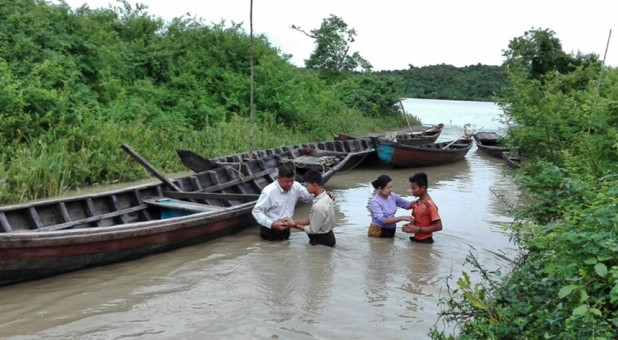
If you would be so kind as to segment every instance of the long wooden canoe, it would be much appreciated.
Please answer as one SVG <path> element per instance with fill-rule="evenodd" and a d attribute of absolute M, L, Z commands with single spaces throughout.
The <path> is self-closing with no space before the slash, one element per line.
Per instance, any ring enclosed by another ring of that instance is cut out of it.
<path fill-rule="evenodd" d="M 276 169 L 262 160 L 256 160 L 230 166 L 220 167 L 174 180 L 173 184 L 182 190 L 177 192 L 170 184 L 153 183 L 102 193 L 34 202 L 0 207 L 0 285 L 35 279 L 93 266 L 128 260 L 208 240 L 236 232 L 256 224 L 250 212 L 262 189 L 276 179 Z"/>
<path fill-rule="evenodd" d="M 431 166 L 446 164 L 458 161 L 464 159 L 473 144 L 472 140 L 468 138 L 462 138 L 457 140 L 420 145 L 406 145 L 390 141 L 385 139 L 375 138 L 376 151 L 381 162 L 400 168 Z"/>
<path fill-rule="evenodd" d="M 330 179 L 335 172 L 349 170 L 358 166 L 370 164 L 375 158 L 375 148 L 372 141 L 368 138 L 361 138 L 352 140 L 319 142 L 300 144 L 234 154 L 210 159 L 205 158 L 192 151 L 186 150 L 178 150 L 177 152 L 182 162 L 190 169 L 196 172 L 215 167 L 239 163 L 254 159 L 261 159 L 274 162 L 273 166 L 286 162 L 291 162 L 295 164 L 297 171 L 301 177 L 309 169 L 314 169 L 322 172 L 324 183 Z"/>
<path fill-rule="evenodd" d="M 417 132 L 413 132 L 399 133 L 395 135 L 395 141 L 402 144 L 409 145 L 421 145 L 426 144 L 433 143 L 437 140 L 443 130 L 444 124 L 439 124 L 426 130 L 421 131 Z"/>
<path fill-rule="evenodd" d="M 479 132 L 472 136 L 479 151 L 498 158 L 502 158 L 503 152 L 508 151 L 508 147 L 501 144 L 502 137 L 494 132 Z"/>
<path fill-rule="evenodd" d="M 159 252 L 206 241 L 256 225 L 251 211 L 262 189 L 275 180 L 278 165 L 285 161 L 291 161 L 300 169 L 317 168 L 327 181 L 335 172 L 352 166 L 375 151 L 366 139 L 361 141 L 312 143 L 258 151 L 251 160 L 248 154 L 236 154 L 215 159 L 205 171 L 177 179 L 100 193 L 54 199 L 0 207 L 0 285 L 45 277 L 89 267 L 133 259 Z"/>
<path fill-rule="evenodd" d="M 505 161 L 508 166 L 514 169 L 519 168 L 521 165 L 526 163 L 530 161 L 527 157 L 519 155 L 512 154 L 508 151 L 506 151 L 502 153 L 502 157 Z"/>
<path fill-rule="evenodd" d="M 375 137 L 391 140 L 391 141 L 407 145 L 419 145 L 433 143 L 438 139 L 444 127 L 444 124 L 439 124 L 428 128 L 412 132 L 400 131 L 395 131 L 386 133 L 370 134 L 366 136 L 360 137 L 342 133 L 332 135 L 335 141 L 344 141 L 360 139 L 371 139 Z"/>

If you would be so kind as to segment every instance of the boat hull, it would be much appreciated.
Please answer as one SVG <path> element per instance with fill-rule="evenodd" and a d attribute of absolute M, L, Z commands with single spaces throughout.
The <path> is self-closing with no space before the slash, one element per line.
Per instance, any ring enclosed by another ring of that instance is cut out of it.
<path fill-rule="evenodd" d="M 248 203 L 220 212 L 205 212 L 178 218 L 137 223 L 97 230 L 95 228 L 46 233 L 30 232 L 13 235 L 0 235 L 0 259 L 2 266 L 0 273 L 0 285 L 42 278 L 95 266 L 130 260 L 161 252 L 208 241 L 223 236 L 232 234 L 257 224 L 250 213 L 254 203 Z"/>
<path fill-rule="evenodd" d="M 428 129 L 408 132 L 399 131 L 377 134 L 368 135 L 363 137 L 358 137 L 343 133 L 333 134 L 334 141 L 345 141 L 361 139 L 371 139 L 375 137 L 384 139 L 388 139 L 395 142 L 407 145 L 419 145 L 433 143 L 438 139 L 444 127 L 444 124 L 439 124 Z"/>
<path fill-rule="evenodd" d="M 507 147 L 500 145 L 500 141 L 501 137 L 497 134 L 492 132 L 479 132 L 473 136 L 476 145 L 479 151 L 491 156 L 498 158 L 502 158 L 502 153 L 509 150 Z"/>
<path fill-rule="evenodd" d="M 519 168 L 523 164 L 524 164 L 530 161 L 527 157 L 518 155 L 512 155 L 507 151 L 506 151 L 502 153 L 502 157 L 506 163 L 510 168 L 515 169 Z"/>
<path fill-rule="evenodd" d="M 153 183 L 101 193 L 40 201 L 24 204 L 0 207 L 0 285 L 41 278 L 95 266 L 128 260 L 210 240 L 256 225 L 251 211 L 262 189 L 276 179 L 276 168 L 260 159 L 229 167 L 223 167 L 176 179 L 173 184 L 182 190 L 174 191 L 172 186 L 164 183 Z"/>
<path fill-rule="evenodd" d="M 211 159 L 207 159 L 194 152 L 186 150 L 177 150 L 181 161 L 191 170 L 198 172 L 211 167 L 242 163 L 252 159 L 259 159 L 270 162 L 275 167 L 280 163 L 290 162 L 296 164 L 298 179 L 302 181 L 302 175 L 310 168 L 321 172 L 323 177 L 323 183 L 327 182 L 336 172 L 350 170 L 354 168 L 371 164 L 375 161 L 375 146 L 370 138 L 355 138 L 347 140 L 307 143 L 234 154 Z M 320 159 L 329 156 L 336 157 L 336 163 L 329 165 L 324 165 Z"/>
<path fill-rule="evenodd" d="M 464 159 L 472 145 L 472 141 L 468 139 L 461 139 L 454 143 L 449 142 L 435 143 L 415 146 L 405 145 L 386 140 L 376 139 L 376 149 L 379 160 L 383 163 L 399 168 L 433 166 L 447 164 L 455 162 Z"/>

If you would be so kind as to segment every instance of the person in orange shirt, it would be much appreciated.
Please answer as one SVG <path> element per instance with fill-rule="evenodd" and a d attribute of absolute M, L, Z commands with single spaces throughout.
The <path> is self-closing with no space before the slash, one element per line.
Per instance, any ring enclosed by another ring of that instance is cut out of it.
<path fill-rule="evenodd" d="M 412 195 L 419 198 L 411 204 L 412 212 L 413 219 L 412 223 L 405 224 L 402 228 L 402 232 L 411 233 L 415 235 L 410 237 L 410 241 L 421 243 L 434 243 L 433 233 L 442 230 L 442 223 L 438 212 L 438 208 L 427 192 L 428 183 L 428 179 L 426 174 L 422 172 L 415 174 L 409 178 L 411 185 Z"/>

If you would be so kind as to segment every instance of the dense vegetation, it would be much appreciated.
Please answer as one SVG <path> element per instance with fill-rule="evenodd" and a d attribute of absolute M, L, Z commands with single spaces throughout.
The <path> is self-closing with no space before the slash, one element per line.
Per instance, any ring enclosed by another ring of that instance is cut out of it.
<path fill-rule="evenodd" d="M 358 55 L 343 61 L 348 70 L 318 68 L 334 61 L 318 53 L 308 69 L 295 68 L 263 37 L 255 37 L 255 148 L 329 139 L 331 131 L 362 132 L 391 127 L 401 119 L 394 108 L 400 97 L 488 100 L 499 93 L 506 119 L 512 126 L 507 143 L 533 159 L 516 174 L 527 204 L 511 229 L 522 254 L 513 270 L 506 276 L 483 269 L 472 255 L 469 259 L 484 279 L 475 284 L 465 272 L 444 302 L 444 318 L 458 324 L 456 337 L 473 339 L 550 338 L 614 338 L 618 332 L 618 110 L 618 69 L 604 68 L 594 56 L 566 55 L 551 30 L 533 30 L 510 42 L 504 67 L 476 65 L 461 69 L 443 65 L 372 74 L 365 71 L 371 66 Z M 50 196 L 81 186 L 142 178 L 145 172 L 118 148 L 127 142 L 162 171 L 171 172 L 183 169 L 174 152 L 179 148 L 192 149 L 208 157 L 247 150 L 249 143 L 249 37 L 237 24 L 208 26 L 193 18 L 179 18 L 167 23 L 125 3 L 119 9 L 71 9 L 64 4 L 54 5 L 38 0 L 3 1 L 0 11 L 0 204 Z M 311 31 L 317 38 L 333 30 L 353 36 L 354 32 L 333 16 L 319 30 Z M 434 328 L 433 338 L 451 337 Z M 352 71 L 357 65 L 366 70 L 359 73 Z"/>
<path fill-rule="evenodd" d="M 85 7 L 73 10 L 64 3 L 52 4 L 42 0 L 16 0 L 2 3 L 0 7 L 0 165 L 0 203 L 9 203 L 61 194 L 67 190 L 94 184 L 133 180 L 144 177 L 146 173 L 119 148 L 126 142 L 164 173 L 185 170 L 175 153 L 176 149 L 189 149 L 209 157 L 250 150 L 250 42 L 254 44 L 254 149 L 329 139 L 332 132 L 356 132 L 391 128 L 404 122 L 395 108 L 402 94 L 396 81 L 345 70 L 337 73 L 336 79 L 326 79 L 317 71 L 297 68 L 262 36 L 252 37 L 235 24 L 205 25 L 200 19 L 183 17 L 167 22 L 150 15 L 140 6 L 133 8 L 126 1 L 116 8 L 92 9 Z"/>
<path fill-rule="evenodd" d="M 381 71 L 377 74 L 386 77 L 394 77 L 403 83 L 404 96 L 410 98 L 444 99 L 482 101 L 493 101 L 495 97 L 508 88 L 509 83 L 503 66 L 473 65 L 462 67 L 442 64 L 422 67 L 410 66 L 409 70 Z"/>
<path fill-rule="evenodd" d="M 508 138 L 509 144 L 533 160 L 518 171 L 517 179 L 524 195 L 525 207 L 519 211 L 519 222 L 511 227 L 514 239 L 521 248 L 521 255 L 512 271 L 506 276 L 484 270 L 472 255 L 468 259 L 481 274 L 482 282 L 472 282 L 467 272 L 457 279 L 455 287 L 443 301 L 445 309 L 441 316 L 457 325 L 457 337 L 464 339 L 616 339 L 618 329 L 618 70 L 603 67 L 594 55 L 570 56 L 563 52 L 559 41 L 551 30 L 531 30 L 522 37 L 512 40 L 506 55 L 506 66 L 512 86 L 502 97 L 501 104 L 505 110 L 505 117 L 513 126 Z M 431 336 L 437 339 L 453 337 L 434 329 Z"/>

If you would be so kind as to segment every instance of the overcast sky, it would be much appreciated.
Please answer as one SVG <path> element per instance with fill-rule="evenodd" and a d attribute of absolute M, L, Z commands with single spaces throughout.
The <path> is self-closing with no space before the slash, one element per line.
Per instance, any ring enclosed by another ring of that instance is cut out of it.
<path fill-rule="evenodd" d="M 503 63 L 502 51 L 507 48 L 510 40 L 519 37 L 532 28 L 552 29 L 561 43 L 565 52 L 595 53 L 603 60 L 610 30 L 613 29 L 605 64 L 618 68 L 618 32 L 614 29 L 618 21 L 618 1 L 614 0 L 522 0 L 516 1 L 482 0 L 384 0 L 377 1 L 356 0 L 253 0 L 253 34 L 265 34 L 270 42 L 286 54 L 291 54 L 293 63 L 301 67 L 314 49 L 313 40 L 289 26 L 296 25 L 308 32 L 319 27 L 324 19 L 332 14 L 341 18 L 357 32 L 356 40 L 351 46 L 351 51 L 357 51 L 374 66 L 374 70 L 401 70 L 413 66 L 448 64 L 460 67 L 479 63 L 487 65 L 499 65 Z M 132 4 L 140 3 L 148 6 L 147 12 L 167 20 L 186 15 L 204 19 L 207 24 L 218 23 L 223 19 L 227 22 L 243 23 L 244 30 L 249 31 L 250 0 L 144 0 L 128 2 Z M 65 0 L 72 8 L 86 4 L 91 8 L 118 6 L 115 0 Z"/>

